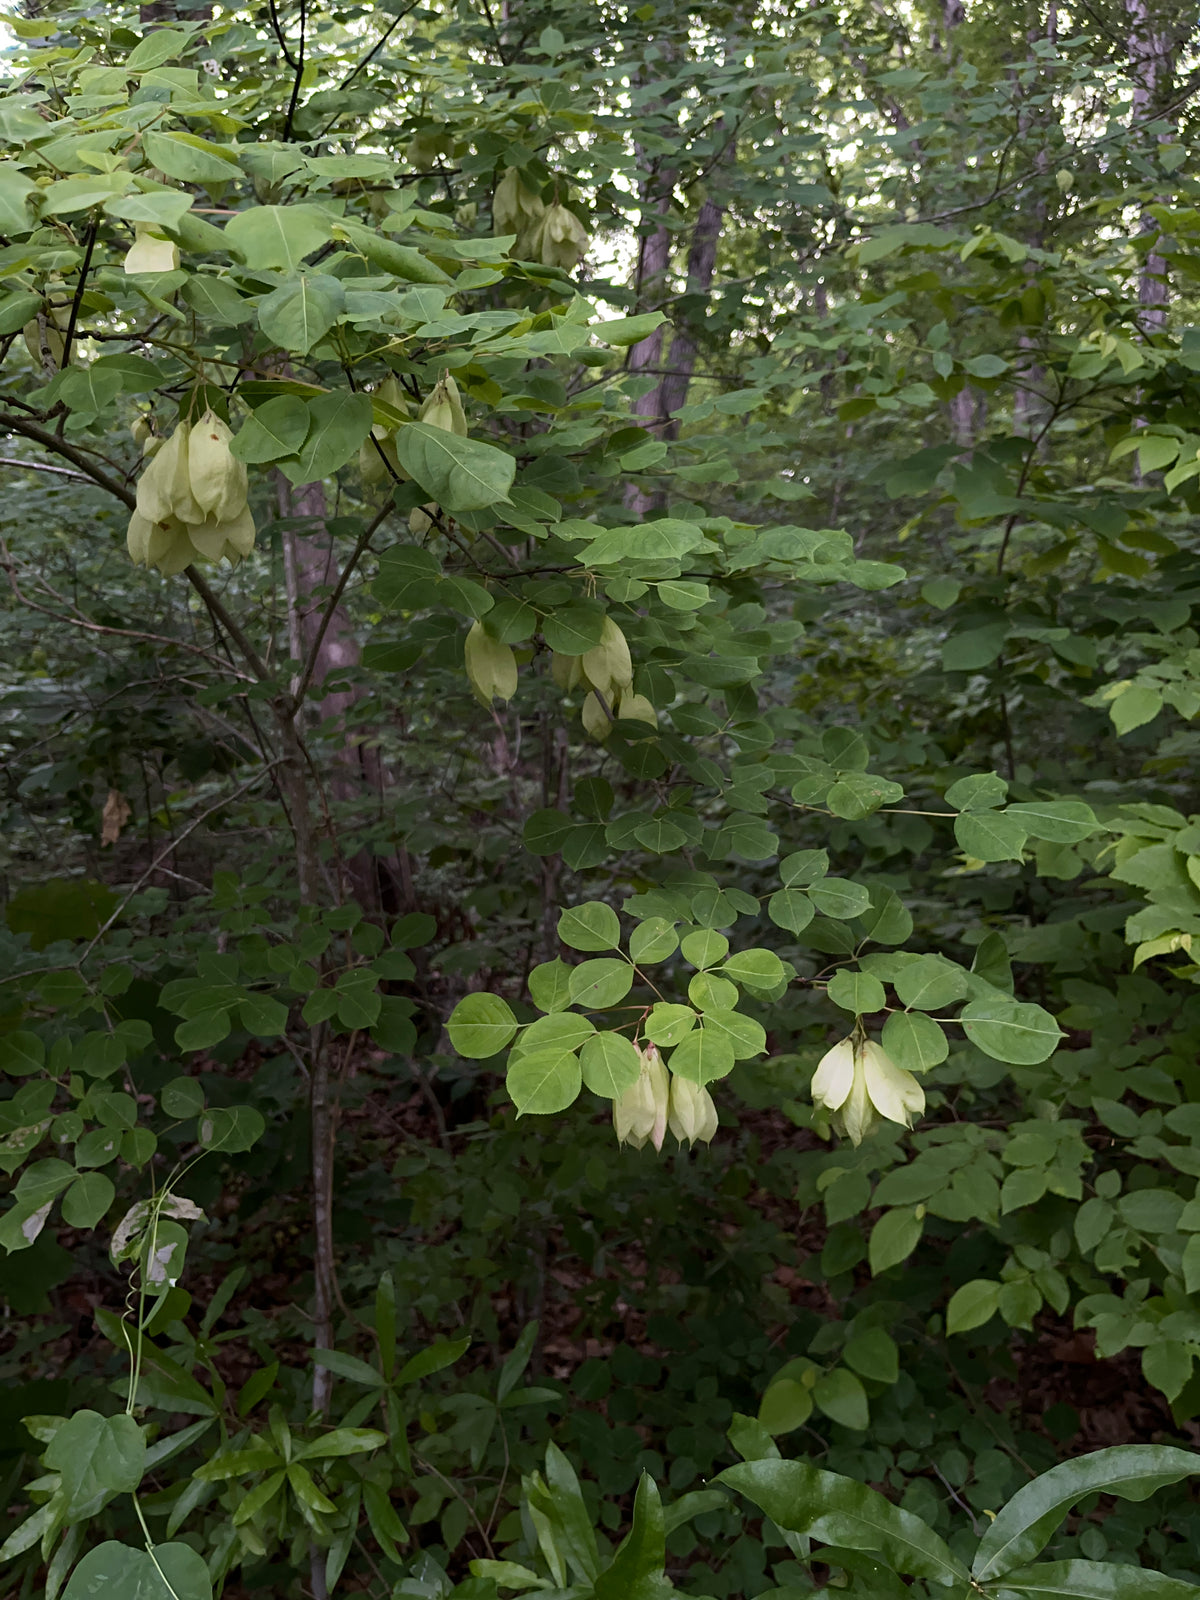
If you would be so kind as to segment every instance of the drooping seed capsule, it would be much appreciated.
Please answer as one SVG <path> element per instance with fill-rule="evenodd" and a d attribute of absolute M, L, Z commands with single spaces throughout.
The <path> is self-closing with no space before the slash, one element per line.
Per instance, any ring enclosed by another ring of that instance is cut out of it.
<path fill-rule="evenodd" d="M 494 639 L 484 628 L 481 622 L 476 621 L 468 632 L 464 648 L 464 660 L 469 681 L 477 699 L 486 707 L 490 709 L 495 698 L 507 703 L 517 691 L 518 673 L 515 656 L 510 646 Z"/>
<path fill-rule="evenodd" d="M 228 521 L 240 515 L 248 502 L 248 473 L 245 464 L 230 454 L 229 443 L 233 436 L 228 426 L 209 409 L 190 431 L 187 444 L 189 490 L 204 519 L 212 516 L 221 521 Z M 183 512 L 177 509 L 176 513 L 188 521 Z"/>
<path fill-rule="evenodd" d="M 829 1113 L 831 1122 L 857 1147 L 883 1117 L 908 1127 L 925 1106 L 925 1093 L 913 1074 L 897 1066 L 880 1046 L 857 1035 L 838 1042 L 823 1056 L 812 1079 L 811 1092 L 814 1106 Z"/>
<path fill-rule="evenodd" d="M 586 252 L 589 242 L 589 234 L 580 219 L 566 207 L 556 202 L 547 209 L 541 228 L 541 259 L 544 265 L 558 267 L 567 271 L 573 271 Z"/>
<path fill-rule="evenodd" d="M 679 1076 L 672 1075 L 670 1080 L 669 1123 L 670 1130 L 681 1143 L 710 1142 L 720 1125 L 715 1105 L 707 1089 Z"/>
<path fill-rule="evenodd" d="M 637 1049 L 641 1062 L 639 1077 L 634 1085 L 614 1100 L 613 1109 L 614 1128 L 620 1143 L 628 1143 L 640 1150 L 649 1139 L 656 1151 L 661 1151 L 668 1120 L 670 1093 L 668 1073 L 656 1047 L 652 1044 Z"/>
<path fill-rule="evenodd" d="M 583 654 L 581 661 L 582 675 L 589 685 L 612 707 L 621 691 L 632 684 L 633 670 L 629 648 L 621 629 L 610 616 L 605 616 L 599 644 Z"/>
<path fill-rule="evenodd" d="M 124 257 L 123 269 L 126 274 L 161 273 L 177 270 L 180 264 L 180 251 L 178 245 L 144 225 L 136 225 L 135 242 Z"/>

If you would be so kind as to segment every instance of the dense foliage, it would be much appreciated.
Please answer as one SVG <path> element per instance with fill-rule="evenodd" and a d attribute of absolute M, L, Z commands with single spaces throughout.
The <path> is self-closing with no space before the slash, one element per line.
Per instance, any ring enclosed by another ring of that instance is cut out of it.
<path fill-rule="evenodd" d="M 1200 710 L 1200 332 L 1189 326 L 1200 252 L 1192 15 L 1166 0 L 1043 11 L 998 0 L 920 7 L 558 4 L 84 7 L 56 0 L 12 14 L 0 113 L 0 554 L 6 577 L 0 693 L 0 1129 L 5 1499 L 0 1594 L 68 1600 L 211 1600 L 212 1594 L 482 1600 L 525 1591 L 588 1600 L 931 1594 L 1180 1600 L 1200 1593 L 1197 1422 L 1200 1417 L 1200 849 L 1193 721 Z"/>

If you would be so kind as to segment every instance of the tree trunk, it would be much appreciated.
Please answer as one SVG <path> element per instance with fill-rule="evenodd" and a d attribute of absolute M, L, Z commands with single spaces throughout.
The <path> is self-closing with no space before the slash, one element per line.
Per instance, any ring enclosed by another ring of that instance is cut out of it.
<path fill-rule="evenodd" d="M 345 724 L 360 695 L 356 688 L 335 688 L 321 695 L 322 684 L 339 672 L 359 666 L 361 651 L 347 612 L 338 606 L 323 634 L 319 634 L 325 599 L 338 581 L 339 573 L 333 545 L 325 529 L 326 505 L 323 484 L 315 483 L 296 488 L 281 474 L 277 477 L 281 517 L 288 523 L 283 534 L 284 578 L 286 587 L 289 653 L 296 664 L 296 683 L 315 647 L 317 656 L 311 682 L 319 697 L 314 708 L 314 722 Z M 382 792 L 382 770 L 376 753 L 347 734 L 337 750 L 328 783 L 328 797 L 335 803 L 348 804 Z M 344 864 L 350 891 L 368 915 L 381 909 L 379 861 L 367 852 L 357 852 Z"/>
<path fill-rule="evenodd" d="M 1134 87 L 1130 121 L 1135 126 L 1151 118 L 1169 98 L 1174 76 L 1175 42 L 1152 14 L 1147 0 L 1125 0 L 1125 10 L 1129 23 L 1128 50 Z M 1166 260 L 1152 248 L 1145 256 L 1139 273 L 1138 296 L 1142 309 L 1140 319 L 1143 330 L 1150 335 L 1165 327 L 1169 300 Z M 1154 218 L 1144 213 L 1140 224 L 1143 234 L 1158 234 L 1159 226 Z"/>
<path fill-rule="evenodd" d="M 726 207 L 709 196 L 703 203 L 694 230 L 688 256 L 686 293 L 688 314 L 677 323 L 668 351 L 668 369 L 660 380 L 658 402 L 659 415 L 666 418 L 661 431 L 665 437 L 676 438 L 679 431 L 679 423 L 675 415 L 685 404 L 698 352 L 697 336 L 702 323 L 714 276 L 718 244 Z"/>

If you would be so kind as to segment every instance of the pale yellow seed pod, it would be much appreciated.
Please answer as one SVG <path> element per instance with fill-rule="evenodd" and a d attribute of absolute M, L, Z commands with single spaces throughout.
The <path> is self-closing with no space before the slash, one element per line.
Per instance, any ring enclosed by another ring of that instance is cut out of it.
<path fill-rule="evenodd" d="M 598 742 L 602 742 L 610 736 L 614 724 L 608 713 L 594 692 L 590 692 L 584 700 L 581 713 L 584 728 L 587 734 Z"/>
<path fill-rule="evenodd" d="M 415 537 L 423 537 L 428 534 L 434 525 L 433 516 L 438 510 L 437 503 L 431 502 L 422 507 L 414 508 L 410 513 L 408 521 L 409 530 Z"/>
<path fill-rule="evenodd" d="M 497 698 L 507 704 L 516 692 L 518 680 L 518 671 L 515 657 L 511 647 L 494 639 L 477 620 L 468 632 L 464 648 L 464 660 L 469 681 L 477 699 L 488 709 Z"/>
<path fill-rule="evenodd" d="M 681 1143 L 710 1142 L 719 1127 L 719 1121 L 714 1102 L 707 1089 L 679 1076 L 672 1075 L 670 1080 L 669 1123 L 670 1130 Z"/>
<path fill-rule="evenodd" d="M 548 266 L 555 266 L 567 271 L 573 270 L 585 254 L 589 243 L 589 234 L 579 218 L 565 206 L 555 203 L 546 210 L 541 233 L 541 261 Z"/>
<path fill-rule="evenodd" d="M 600 643 L 582 655 L 581 664 L 583 676 L 593 689 L 597 691 L 611 707 L 621 690 L 632 685 L 633 669 L 628 645 L 621 630 L 609 615 L 604 620 Z"/>
<path fill-rule="evenodd" d="M 443 373 L 434 389 L 423 403 L 418 413 L 418 419 L 428 425 L 464 437 L 468 431 L 465 415 L 455 380 L 447 373 Z"/>
<path fill-rule="evenodd" d="M 135 242 L 124 258 L 123 269 L 126 274 L 159 273 L 174 271 L 180 266 L 180 251 L 178 246 L 170 240 L 153 232 L 147 227 L 137 226 Z"/>
<path fill-rule="evenodd" d="M 235 458 L 229 448 L 233 433 L 217 415 L 209 409 L 188 435 L 188 473 L 190 493 L 205 518 L 213 517 L 220 521 L 232 520 L 240 514 L 248 499 L 248 472 L 245 464 Z"/>
<path fill-rule="evenodd" d="M 564 692 L 570 692 L 580 684 L 582 677 L 581 656 L 569 656 L 554 652 L 552 656 L 551 667 L 552 678 L 557 687 Z"/>
<path fill-rule="evenodd" d="M 225 558 L 233 561 L 249 554 L 254 546 L 255 526 L 248 506 L 243 506 L 237 516 L 230 518 L 207 517 L 203 522 L 187 524 L 189 536 L 196 549 L 204 558 L 215 562 Z"/>
<path fill-rule="evenodd" d="M 629 1089 L 614 1100 L 613 1111 L 614 1128 L 620 1143 L 629 1143 L 640 1150 L 649 1139 L 656 1151 L 661 1151 L 668 1121 L 670 1097 L 670 1079 L 656 1046 L 637 1047 L 641 1063 L 638 1081 Z"/>
<path fill-rule="evenodd" d="M 49 318 L 35 318 L 25 325 L 22 331 L 24 343 L 35 365 L 40 369 L 44 369 L 48 360 L 57 369 L 61 369 L 65 346 L 65 338 Z"/>
<path fill-rule="evenodd" d="M 149 559 L 149 541 L 153 526 L 142 514 L 135 510 L 130 517 L 127 533 L 127 549 L 131 560 L 137 565 L 146 566 Z"/>
<path fill-rule="evenodd" d="M 163 523 L 173 515 L 174 489 L 179 467 L 179 460 L 186 447 L 186 430 L 179 426 L 163 443 L 140 477 L 137 488 L 137 510 L 151 523 Z M 183 472 L 186 478 L 186 455 Z"/>
<path fill-rule="evenodd" d="M 657 713 L 652 703 L 647 697 L 623 691 L 618 702 L 617 713 L 619 720 L 657 727 Z"/>
<path fill-rule="evenodd" d="M 492 211 L 495 234 L 499 236 L 522 232 L 544 215 L 545 207 L 539 195 L 526 187 L 517 168 L 509 167 L 497 187 L 494 195 Z"/>
<path fill-rule="evenodd" d="M 855 1146 L 884 1118 L 911 1127 L 913 1116 L 924 1110 L 925 1094 L 913 1074 L 896 1066 L 880 1045 L 856 1035 L 838 1042 L 821 1059 L 810 1085 L 814 1106 L 829 1113 L 833 1122 Z"/>
<path fill-rule="evenodd" d="M 187 525 L 173 517 L 153 525 L 148 545 L 148 563 L 156 567 L 165 576 L 177 575 L 196 560 L 199 554 L 191 542 Z"/>

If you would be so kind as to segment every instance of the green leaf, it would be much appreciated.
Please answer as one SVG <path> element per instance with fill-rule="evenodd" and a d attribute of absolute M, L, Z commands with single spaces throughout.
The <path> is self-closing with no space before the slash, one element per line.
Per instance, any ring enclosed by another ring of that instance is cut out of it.
<path fill-rule="evenodd" d="M 301 448 L 307 435 L 310 421 L 309 408 L 298 397 L 284 395 L 268 401 L 253 411 L 244 425 L 229 443 L 230 453 L 237 459 L 250 464 L 268 463 L 296 453 Z"/>
<path fill-rule="evenodd" d="M 841 1008 L 857 1016 L 882 1010 L 886 1003 L 886 992 L 882 983 L 870 974 L 847 968 L 841 968 L 829 980 L 826 991 L 829 999 Z"/>
<path fill-rule="evenodd" d="M 519 1056 L 510 1062 L 506 1077 L 508 1092 L 520 1115 L 532 1114 L 547 1115 L 565 1110 L 578 1096 L 582 1083 L 580 1059 L 574 1052 L 550 1047 Z"/>
<path fill-rule="evenodd" d="M 663 917 L 652 917 L 639 924 L 630 936 L 629 953 L 635 963 L 653 964 L 668 959 L 679 946 L 679 936 L 674 923 Z"/>
<path fill-rule="evenodd" d="M 411 422 L 401 427 L 396 442 L 397 458 L 405 469 L 437 503 L 453 513 L 486 508 L 506 500 L 515 475 L 516 461 L 508 453 L 493 446 L 418 422 Z"/>
<path fill-rule="evenodd" d="M 874 1327 L 852 1335 L 847 1342 L 843 1354 L 844 1361 L 856 1372 L 873 1381 L 889 1384 L 897 1383 L 899 1376 L 899 1353 L 895 1341 L 884 1328 Z"/>
<path fill-rule="evenodd" d="M 539 856 L 556 854 L 560 852 L 576 825 L 570 817 L 555 808 L 537 810 L 527 818 L 523 832 L 523 841 L 526 849 Z"/>
<path fill-rule="evenodd" d="M 334 220 L 333 215 L 316 206 L 304 204 L 253 206 L 235 215 L 224 228 L 225 240 L 254 268 L 294 272 L 305 258 L 330 240 Z"/>
<path fill-rule="evenodd" d="M 510 1059 L 514 1061 L 520 1056 L 552 1047 L 565 1051 L 575 1051 L 595 1035 L 596 1029 L 589 1019 L 576 1013 L 564 1011 L 538 1019 L 524 1028 L 513 1047 Z"/>
<path fill-rule="evenodd" d="M 29 1031 L 18 1029 L 0 1036 L 0 1071 L 12 1076 L 24 1076 L 40 1071 L 45 1061 L 45 1047 L 41 1037 Z"/>
<path fill-rule="evenodd" d="M 959 811 L 992 809 L 1003 804 L 1008 792 L 1008 782 L 993 771 L 986 774 L 973 774 L 957 781 L 947 789 L 945 798 L 948 804 Z"/>
<path fill-rule="evenodd" d="M 440 1340 L 419 1352 L 408 1360 L 396 1376 L 395 1383 L 397 1387 L 418 1381 L 456 1363 L 471 1345 L 470 1336 L 454 1340 Z"/>
<path fill-rule="evenodd" d="M 594 1581 L 599 1571 L 600 1559 L 595 1530 L 574 1469 L 561 1450 L 551 1441 L 546 1450 L 546 1480 L 563 1539 L 565 1556 L 585 1579 Z"/>
<path fill-rule="evenodd" d="M 924 1229 L 924 1219 L 918 1216 L 915 1208 L 907 1207 L 887 1211 L 873 1227 L 869 1242 L 868 1253 L 871 1272 L 876 1276 L 906 1260 L 920 1240 Z"/>
<path fill-rule="evenodd" d="M 342 281 L 325 274 L 299 274 L 259 302 L 258 322 L 263 332 L 276 344 L 288 352 L 306 355 L 334 325 L 345 304 L 345 292 Z"/>
<path fill-rule="evenodd" d="M 620 943 L 620 923 L 616 912 L 604 902 L 592 901 L 566 909 L 559 915 L 558 934 L 561 941 L 573 949 L 587 952 L 615 949 Z"/>
<path fill-rule="evenodd" d="M 337 1375 L 345 1378 L 349 1381 L 371 1388 L 380 1388 L 385 1384 L 384 1376 L 366 1362 L 339 1351 L 316 1348 L 311 1352 L 313 1360 Z"/>
<path fill-rule="evenodd" d="M 917 1074 L 926 1071 L 944 1061 L 949 1053 L 949 1045 L 942 1027 L 931 1018 L 919 1013 L 892 1013 L 885 1021 L 881 1037 L 881 1046 L 898 1067 Z"/>
<path fill-rule="evenodd" d="M 758 1412 L 758 1420 L 770 1435 L 776 1436 L 790 1432 L 804 1424 L 812 1413 L 814 1403 L 812 1390 L 793 1378 L 784 1378 L 772 1383 L 764 1393 Z"/>
<path fill-rule="evenodd" d="M 691 1007 L 679 1004 L 660 1002 L 654 1005 L 644 1025 L 644 1033 L 649 1040 L 662 1048 L 666 1048 L 676 1045 L 697 1025 L 697 1014 Z"/>
<path fill-rule="evenodd" d="M 829 1417 L 840 1425 L 858 1431 L 865 1431 L 869 1425 L 869 1409 L 866 1394 L 858 1377 L 843 1367 L 838 1367 L 820 1377 L 814 1386 L 813 1395 L 816 1405 Z"/>
<path fill-rule="evenodd" d="M 828 870 L 829 860 L 827 852 L 815 849 L 792 853 L 780 862 L 778 870 L 781 883 L 786 890 L 810 886 L 819 879 L 824 877 Z"/>
<path fill-rule="evenodd" d="M 924 1011 L 938 1010 L 963 998 L 968 990 L 967 974 L 959 967 L 941 957 L 934 955 L 922 955 L 898 971 L 892 982 L 897 995 L 905 1005 Z"/>
<path fill-rule="evenodd" d="M 1063 1034 L 1054 1018 L 1040 1006 L 1002 997 L 971 1001 L 960 1013 L 960 1019 L 969 1040 L 986 1054 L 999 1061 L 1023 1065 L 1038 1064 L 1051 1056 Z"/>
<path fill-rule="evenodd" d="M 982 862 L 997 862 L 1012 859 L 1020 861 L 1029 830 L 1020 820 L 998 810 L 962 812 L 954 821 L 955 838 L 966 855 Z"/>
<path fill-rule="evenodd" d="M 1006 814 L 1010 817 L 1017 816 L 1032 837 L 1052 843 L 1069 844 L 1080 843 L 1100 831 L 1100 825 L 1091 807 L 1082 802 L 1065 800 L 1013 803 L 1008 806 Z"/>
<path fill-rule="evenodd" d="M 1109 708 L 1111 719 L 1119 736 L 1154 720 L 1163 708 L 1163 697 L 1159 690 L 1148 686 L 1133 684 L 1112 701 Z"/>
<path fill-rule="evenodd" d="M 1065 1600 L 1196 1600 L 1198 1586 L 1190 1581 L 1131 1566 L 1077 1559 L 1037 1564 L 1006 1573 L 1004 1581 L 1004 1595 L 1061 1597 Z"/>
<path fill-rule="evenodd" d="M 202 184 L 225 183 L 242 177 L 235 148 L 226 156 L 208 142 L 193 135 L 147 130 L 143 136 L 143 148 L 152 165 L 176 181 Z"/>
<path fill-rule="evenodd" d="M 93 1229 L 110 1208 L 115 1197 L 115 1186 L 107 1176 L 99 1172 L 93 1171 L 79 1177 L 64 1194 L 62 1204 L 62 1219 L 68 1226 L 83 1229 Z"/>
<path fill-rule="evenodd" d="M 373 416 L 370 396 L 341 390 L 318 397 L 307 404 L 310 420 L 308 432 L 296 463 L 284 461 L 280 468 L 294 485 L 300 485 L 322 480 L 343 466 L 355 455 L 370 432 Z"/>
<path fill-rule="evenodd" d="M 200 1117 L 198 1125 L 198 1140 L 206 1149 L 234 1153 L 246 1152 L 261 1138 L 265 1128 L 264 1117 L 254 1108 L 246 1105 L 227 1108 L 210 1108 Z"/>
<path fill-rule="evenodd" d="M 983 1279 L 975 1279 L 959 1287 L 950 1299 L 946 1315 L 946 1329 L 949 1336 L 969 1331 L 990 1321 L 998 1310 L 1001 1284 Z"/>
<path fill-rule="evenodd" d="M 1163 1392 L 1170 1401 L 1177 1399 L 1191 1377 L 1194 1357 L 1192 1347 L 1178 1340 L 1168 1339 L 1145 1347 L 1142 1354 L 1142 1372 L 1147 1382 Z"/>
<path fill-rule="evenodd" d="M 704 1028 L 727 1037 L 737 1060 L 750 1059 L 765 1052 L 767 1043 L 765 1028 L 757 1021 L 734 1010 L 717 1007 L 707 1007 L 704 1013 Z"/>
<path fill-rule="evenodd" d="M 768 914 L 772 922 L 790 932 L 798 934 L 806 928 L 815 915 L 815 907 L 808 894 L 796 889 L 784 889 L 770 896 L 767 907 Z"/>
<path fill-rule="evenodd" d="M 702 1085 L 728 1075 L 735 1063 L 734 1048 L 728 1034 L 721 1029 L 695 1028 L 672 1051 L 669 1065 L 672 1073 L 697 1084 Z"/>
<path fill-rule="evenodd" d="M 569 656 L 582 655 L 599 644 L 602 637 L 606 612 L 604 606 L 594 601 L 581 601 L 556 608 L 543 619 L 541 632 L 547 646 L 559 654 Z"/>
<path fill-rule="evenodd" d="M 161 65 L 183 54 L 187 47 L 190 35 L 180 30 L 168 28 L 154 28 L 143 36 L 125 58 L 124 67 L 129 72 L 141 72 Z"/>
<path fill-rule="evenodd" d="M 741 1463 L 723 1471 L 717 1480 L 747 1497 L 782 1529 L 834 1546 L 876 1553 L 892 1571 L 945 1583 L 965 1584 L 969 1574 L 947 1546 L 920 1518 L 895 1506 L 862 1483 L 814 1467 L 803 1461 L 762 1460 Z"/>
<path fill-rule="evenodd" d="M 388 1444 L 388 1436 L 379 1430 L 353 1427 L 340 1427 L 310 1441 L 294 1451 L 292 1460 L 333 1459 L 373 1451 Z"/>
<path fill-rule="evenodd" d="M 1002 652 L 1008 632 L 1007 621 L 982 626 L 955 634 L 942 646 L 942 664 L 945 671 L 977 671 L 993 663 Z"/>
<path fill-rule="evenodd" d="M 574 969 L 559 958 L 531 969 L 528 980 L 530 997 L 539 1009 L 547 1013 L 561 1012 L 571 1003 L 570 988 L 571 975 Z"/>
<path fill-rule="evenodd" d="M 782 961 L 773 951 L 762 949 L 738 951 L 728 959 L 721 970 L 723 975 L 740 984 L 754 988 L 771 989 L 782 980 L 785 974 Z"/>
<path fill-rule="evenodd" d="M 729 940 L 715 930 L 701 929 L 685 936 L 680 943 L 680 951 L 686 961 L 696 968 L 701 970 L 714 966 L 728 955 Z"/>
<path fill-rule="evenodd" d="M 615 1099 L 634 1086 L 640 1074 L 641 1060 L 634 1045 L 622 1035 L 611 1032 L 599 1032 L 586 1042 L 579 1053 L 584 1085 L 594 1093 L 608 1099 Z"/>
<path fill-rule="evenodd" d="M 205 1560 L 188 1545 L 176 1542 L 156 1545 L 152 1553 L 108 1541 L 88 1552 L 74 1570 L 60 1600 L 212 1600 L 212 1586 Z"/>
<path fill-rule="evenodd" d="M 619 348 L 638 343 L 668 320 L 663 312 L 652 312 L 629 317 L 615 319 L 594 324 L 591 331 L 602 342 Z"/>
<path fill-rule="evenodd" d="M 872 814 L 884 805 L 891 805 L 903 798 L 904 790 L 900 784 L 866 773 L 843 773 L 827 792 L 825 802 L 833 815 L 850 820 L 861 820 Z"/>
<path fill-rule="evenodd" d="M 98 1498 L 106 1493 L 127 1493 L 137 1489 L 142 1479 L 146 1450 L 144 1434 L 133 1418 L 123 1413 L 107 1418 L 92 1410 L 82 1410 L 70 1417 L 58 1430 L 45 1453 L 45 1466 L 60 1473 L 69 1517 L 78 1516 Z"/>
<path fill-rule="evenodd" d="M 1018 1490 L 984 1532 L 971 1569 L 979 1584 L 991 1582 L 1030 1562 L 1044 1548 L 1074 1503 L 1091 1494 L 1108 1494 L 1141 1502 L 1160 1488 L 1200 1472 L 1200 1454 L 1163 1445 L 1124 1445 L 1096 1451 L 1052 1468 Z"/>
<path fill-rule="evenodd" d="M 34 183 L 9 160 L 0 167 L 0 233 L 11 235 L 29 232 L 34 225 L 27 203 L 30 197 L 39 193 L 38 186 Z"/>
<path fill-rule="evenodd" d="M 823 915 L 842 920 L 847 920 L 859 916 L 870 907 L 870 893 L 864 886 L 838 878 L 825 878 L 812 885 L 808 892 L 817 911 Z"/>
<path fill-rule="evenodd" d="M 609 1567 L 595 1579 L 592 1600 L 653 1600 L 670 1595 L 672 1587 L 664 1575 L 665 1557 L 665 1527 L 660 1495 L 652 1479 L 643 1471 L 635 1496 L 631 1531 L 616 1552 Z"/>
<path fill-rule="evenodd" d="M 605 1009 L 619 1003 L 631 990 L 635 969 L 627 962 L 614 956 L 586 961 L 572 969 L 569 984 L 571 1002 L 585 1009 Z"/>
<path fill-rule="evenodd" d="M 485 1059 L 494 1055 L 510 1043 L 517 1031 L 517 1021 L 507 1003 L 500 997 L 484 993 L 474 993 L 466 996 L 456 1005 L 447 1025 L 451 1043 L 459 1055 L 467 1059 Z"/>

